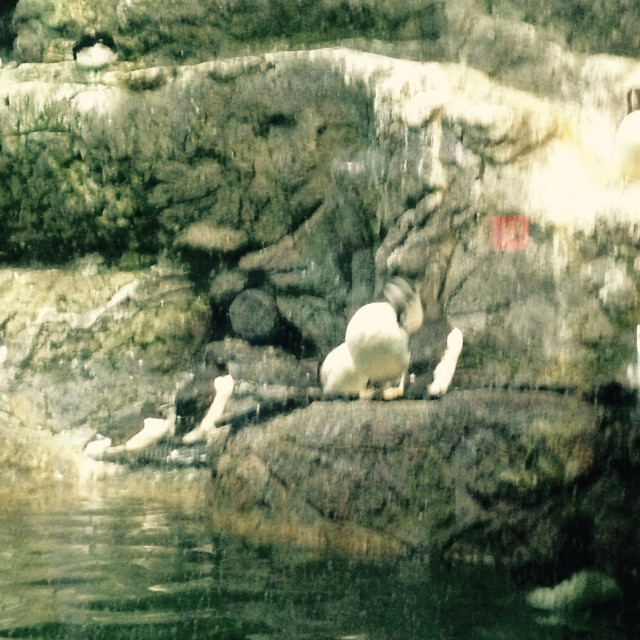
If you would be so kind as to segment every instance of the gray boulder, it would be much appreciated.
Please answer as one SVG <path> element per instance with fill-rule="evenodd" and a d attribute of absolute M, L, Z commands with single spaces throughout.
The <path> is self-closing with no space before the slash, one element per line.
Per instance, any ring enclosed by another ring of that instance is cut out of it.
<path fill-rule="evenodd" d="M 212 450 L 214 523 L 222 516 L 225 526 L 263 528 L 273 533 L 299 531 L 302 538 L 312 536 L 316 545 L 330 539 L 360 550 L 397 551 L 419 550 L 448 555 L 487 553 L 507 565 L 551 562 L 562 543 L 562 536 L 573 508 L 558 496 L 593 472 L 599 413 L 590 406 L 551 394 L 518 394 L 499 392 L 452 392 L 439 402 L 316 402 L 285 417 L 275 418 L 263 425 L 241 429 L 215 441 Z"/>

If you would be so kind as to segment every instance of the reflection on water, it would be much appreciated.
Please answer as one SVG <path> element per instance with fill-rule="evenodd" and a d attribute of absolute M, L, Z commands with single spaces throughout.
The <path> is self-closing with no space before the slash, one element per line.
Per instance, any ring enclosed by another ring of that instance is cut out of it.
<path fill-rule="evenodd" d="M 589 618 L 559 620 L 541 616 L 525 608 L 523 596 L 495 569 L 466 567 L 448 573 L 421 560 L 398 559 L 392 560 L 355 559 L 301 551 L 274 545 L 256 544 L 211 532 L 203 508 L 207 472 L 155 473 L 144 471 L 94 485 L 91 490 L 73 491 L 63 488 L 4 484 L 0 489 L 0 638 L 165 639 L 340 639 L 471 639 L 628 638 L 618 613 L 610 612 Z"/>

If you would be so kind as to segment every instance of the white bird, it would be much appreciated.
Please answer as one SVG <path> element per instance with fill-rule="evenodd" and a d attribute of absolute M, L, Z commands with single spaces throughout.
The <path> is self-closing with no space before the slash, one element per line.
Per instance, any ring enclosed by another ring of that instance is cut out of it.
<path fill-rule="evenodd" d="M 225 407 L 233 392 L 234 386 L 234 378 L 230 375 L 216 377 L 214 381 L 214 387 L 216 394 L 212 403 L 207 413 L 198 427 L 183 436 L 183 443 L 190 444 L 203 440 L 208 440 L 211 436 L 217 423 L 223 415 Z"/>
<path fill-rule="evenodd" d="M 345 343 L 332 351 L 323 362 L 320 375 L 324 393 L 330 395 L 358 395 L 362 398 L 371 397 L 367 384 L 383 386 L 383 398 L 392 399 L 402 396 L 410 360 L 409 335 L 419 330 L 423 322 L 422 302 L 418 293 L 402 278 L 395 278 L 385 286 L 384 294 L 387 301 L 367 304 L 357 311 L 348 324 L 345 336 Z M 396 382 L 398 386 L 384 386 Z"/>
<path fill-rule="evenodd" d="M 73 48 L 73 58 L 79 66 L 91 69 L 98 69 L 114 62 L 117 58 L 116 46 L 112 37 L 108 34 L 104 32 L 96 32 L 92 30 L 81 37 L 77 42 Z"/>
<path fill-rule="evenodd" d="M 443 356 L 439 363 L 434 370 L 434 378 L 428 389 L 430 396 L 436 397 L 440 397 L 446 393 L 452 381 L 456 368 L 458 359 L 462 349 L 463 343 L 463 335 L 460 329 L 456 327 L 449 333 L 447 340 L 447 347 Z"/>
<path fill-rule="evenodd" d="M 623 181 L 631 181 L 640 179 L 640 89 L 630 89 L 627 94 L 627 105 L 628 113 L 618 127 L 614 145 L 614 164 L 617 172 Z"/>

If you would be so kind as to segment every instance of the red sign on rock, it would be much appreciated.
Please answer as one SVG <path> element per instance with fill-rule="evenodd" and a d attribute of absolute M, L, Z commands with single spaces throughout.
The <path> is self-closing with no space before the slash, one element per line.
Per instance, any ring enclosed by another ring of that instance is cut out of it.
<path fill-rule="evenodd" d="M 492 217 L 491 221 L 493 233 L 493 248 L 498 251 L 523 250 L 528 247 L 529 231 L 529 221 L 527 215 L 514 215 L 510 216 L 498 216 Z"/>

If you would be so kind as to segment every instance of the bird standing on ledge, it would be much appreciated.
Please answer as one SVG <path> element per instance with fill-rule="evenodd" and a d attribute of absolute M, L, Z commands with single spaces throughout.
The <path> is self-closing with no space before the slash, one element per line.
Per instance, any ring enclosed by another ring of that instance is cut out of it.
<path fill-rule="evenodd" d="M 332 351 L 323 362 L 320 373 L 324 395 L 359 395 L 362 399 L 372 397 L 374 391 L 366 385 L 383 385 L 383 398 L 392 399 L 402 396 L 410 361 L 409 335 L 421 329 L 424 317 L 420 295 L 403 278 L 394 278 L 383 288 L 386 301 L 367 304 L 356 312 L 347 326 L 344 343 Z M 389 386 L 395 382 L 398 386 Z"/>
<path fill-rule="evenodd" d="M 104 31 L 96 32 L 92 30 L 83 35 L 76 43 L 73 48 L 73 58 L 79 66 L 91 69 L 98 69 L 114 62 L 117 58 L 116 46 L 113 37 Z"/>

